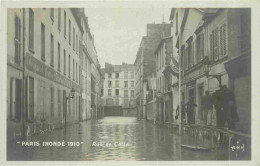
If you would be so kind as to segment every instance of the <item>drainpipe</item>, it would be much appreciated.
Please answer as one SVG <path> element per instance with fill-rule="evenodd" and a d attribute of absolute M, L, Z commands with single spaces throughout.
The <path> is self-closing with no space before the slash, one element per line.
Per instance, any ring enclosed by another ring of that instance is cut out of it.
<path fill-rule="evenodd" d="M 22 94 L 23 98 L 22 96 L 22 114 L 21 112 L 22 118 L 22 136 L 24 139 L 25 135 L 25 111 L 26 105 L 25 101 L 26 93 L 24 92 L 26 84 L 25 71 L 25 33 L 24 35 L 25 31 L 25 8 L 23 8 L 23 27 L 22 25 L 23 31 L 23 79 Z"/>

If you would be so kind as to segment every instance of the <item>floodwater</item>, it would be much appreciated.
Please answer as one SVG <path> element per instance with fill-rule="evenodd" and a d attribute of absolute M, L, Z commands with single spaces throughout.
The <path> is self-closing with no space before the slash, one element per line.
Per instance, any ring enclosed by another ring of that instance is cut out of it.
<path fill-rule="evenodd" d="M 69 126 L 65 129 L 57 129 L 50 132 L 46 132 L 27 139 L 27 145 L 31 142 L 35 144 L 32 146 L 22 146 L 22 142 L 19 143 L 15 142 L 8 145 L 7 160 L 34 160 L 38 161 L 47 160 L 74 160 L 78 161 L 115 160 L 124 161 L 128 160 L 141 161 L 182 160 L 217 160 L 219 156 L 215 156 L 212 152 L 195 151 L 187 149 L 181 147 L 181 137 L 171 128 L 155 125 L 151 122 L 145 121 L 143 120 L 139 121 L 134 117 L 107 117 L 97 120 L 90 120 Z M 56 146 L 42 146 L 44 141 L 44 143 L 56 142 Z M 65 146 L 57 146 L 57 145 L 62 143 L 63 140 L 65 142 Z M 36 146 L 36 142 L 40 145 Z"/>

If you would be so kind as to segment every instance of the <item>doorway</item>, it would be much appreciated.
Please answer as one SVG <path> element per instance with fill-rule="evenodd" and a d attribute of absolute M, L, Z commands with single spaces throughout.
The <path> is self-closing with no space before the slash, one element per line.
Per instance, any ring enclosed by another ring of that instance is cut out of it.
<path fill-rule="evenodd" d="M 66 127 L 66 122 L 67 114 L 67 110 L 66 97 L 66 92 L 67 91 L 63 90 L 63 119 L 65 127 Z"/>

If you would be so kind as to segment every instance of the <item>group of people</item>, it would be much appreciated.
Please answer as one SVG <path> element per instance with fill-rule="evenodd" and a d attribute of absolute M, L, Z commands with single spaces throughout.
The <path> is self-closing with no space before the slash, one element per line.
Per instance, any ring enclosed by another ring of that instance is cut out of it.
<path fill-rule="evenodd" d="M 204 123 L 208 125 L 212 125 L 213 110 L 215 110 L 216 120 L 216 126 L 221 128 L 226 127 L 232 129 L 234 129 L 235 125 L 234 126 L 235 122 L 239 121 L 234 94 L 233 91 L 232 91 L 225 86 L 221 86 L 219 90 L 217 90 L 213 93 L 210 96 L 209 91 L 204 92 L 206 93 L 205 94 L 202 98 L 201 106 L 202 112 L 202 119 Z M 187 123 L 190 124 L 195 124 L 195 107 L 197 107 L 197 105 L 192 97 L 190 97 L 188 102 L 182 105 L 182 114 L 181 118 L 184 120 L 187 114 Z M 179 114 L 179 105 L 176 110 L 176 114 L 175 119 L 177 119 Z M 224 125 L 227 123 L 227 126 Z"/>

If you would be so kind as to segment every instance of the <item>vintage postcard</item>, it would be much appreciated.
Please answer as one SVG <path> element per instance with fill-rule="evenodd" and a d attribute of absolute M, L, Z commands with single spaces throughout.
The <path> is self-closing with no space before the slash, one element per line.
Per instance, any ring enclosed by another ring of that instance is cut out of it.
<path fill-rule="evenodd" d="M 4 113 L 2 119 L 4 125 L 2 143 L 4 147 L 4 165 L 14 161 L 42 161 L 41 163 L 52 161 L 124 161 L 122 164 L 130 164 L 126 161 L 136 161 L 132 164 L 146 164 L 142 161 L 170 161 L 169 165 L 175 163 L 181 165 L 230 165 L 235 164 L 260 165 L 257 157 L 259 145 L 259 113 L 257 105 L 259 91 L 254 82 L 259 81 L 259 75 L 253 65 L 257 60 L 258 52 L 253 50 L 253 45 L 259 45 L 259 2 L 204 2 L 126 1 L 82 1 L 78 2 L 48 1 L 24 1 L 24 3 L 16 1 L 3 1 L 1 5 L 2 29 L 1 45 L 5 51 L 2 56 L 4 85 L 2 91 L 4 98 L 1 104 Z"/>

